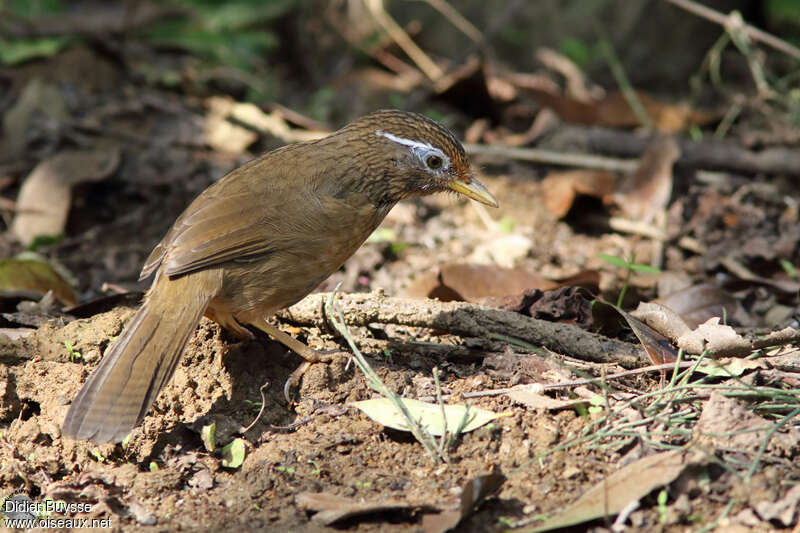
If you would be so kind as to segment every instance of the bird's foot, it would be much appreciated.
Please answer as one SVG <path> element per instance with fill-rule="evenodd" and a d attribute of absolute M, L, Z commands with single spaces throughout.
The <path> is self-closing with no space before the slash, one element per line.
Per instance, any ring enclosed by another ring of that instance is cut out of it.
<path fill-rule="evenodd" d="M 308 369 L 315 363 L 331 363 L 337 356 L 344 355 L 350 355 L 339 350 L 321 351 L 314 350 L 306 346 L 307 352 L 300 355 L 306 360 L 291 373 L 284 385 L 284 395 L 290 406 L 293 402 L 291 394 L 292 389 L 297 388 L 300 384 L 301 379 Z M 306 356 L 313 354 L 311 360 Z"/>

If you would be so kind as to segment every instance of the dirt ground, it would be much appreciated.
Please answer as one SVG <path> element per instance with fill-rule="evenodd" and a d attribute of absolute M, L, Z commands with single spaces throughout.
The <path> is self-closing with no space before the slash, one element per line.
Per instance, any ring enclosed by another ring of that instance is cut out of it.
<path fill-rule="evenodd" d="M 301 326 L 282 315 L 280 328 L 316 348 L 340 352 L 332 363 L 312 365 L 288 406 L 282 386 L 301 359 L 262 334 L 241 342 L 204 317 L 188 346 L 176 373 L 141 423 L 122 444 L 94 445 L 62 438 L 61 425 L 70 403 L 134 311 L 147 282 L 136 282 L 145 258 L 191 199 L 227 172 L 285 140 L 261 131 L 236 152 L 212 143 L 216 92 L 183 94 L 143 80 L 142 58 L 122 65 L 111 51 L 77 44 L 49 58 L 3 69 L 0 80 L 13 97 L 2 100 L 7 135 L 0 156 L 4 200 L 16 198 L 22 182 L 39 161 L 68 150 L 99 158 L 112 170 L 92 173 L 67 188 L 69 211 L 62 238 L 36 250 L 68 278 L 81 306 L 4 292 L 0 341 L 0 500 L 20 496 L 91 505 L 71 518 L 109 518 L 114 531 L 234 530 L 239 531 L 483 531 L 530 530 L 575 503 L 571 530 L 611 531 L 618 499 L 639 504 L 625 511 L 626 531 L 798 531 L 800 357 L 794 348 L 799 338 L 751 349 L 723 374 L 650 370 L 604 379 L 633 369 L 606 352 L 603 361 L 557 350 L 559 339 L 534 347 L 497 335 L 473 336 L 421 326 L 375 323 L 350 327 L 353 337 L 388 388 L 405 398 L 436 398 L 435 367 L 448 403 L 466 403 L 501 416 L 460 436 L 437 464 L 410 433 L 384 427 L 351 404 L 377 396 L 350 358 L 346 341 L 328 327 Z M 556 168 L 495 155 L 472 157 L 482 181 L 498 200 L 501 208 L 489 211 L 454 196 L 427 197 L 399 204 L 369 241 L 319 290 L 409 297 L 430 294 L 431 285 L 447 284 L 435 294 L 569 325 L 574 332 L 598 331 L 644 355 L 631 329 L 614 327 L 594 314 L 582 292 L 551 292 L 550 307 L 536 315 L 521 303 L 538 284 L 533 275 L 559 281 L 575 276 L 609 302 L 626 286 L 625 309 L 670 293 L 669 286 L 706 288 L 690 297 L 690 312 L 723 317 L 752 338 L 797 325 L 799 284 L 789 272 L 800 256 L 797 172 L 702 172 L 678 157 L 662 209 L 667 236 L 616 230 L 609 218 L 608 198 L 583 189 L 562 216 L 553 212 Z M 452 124 L 460 136 L 479 142 L 509 130 L 490 129 L 455 111 Z M 566 152 L 576 149 L 573 129 L 558 122 L 538 146 Z M 8 141 L 22 93 L 37 112 L 25 116 L 25 142 L 12 148 Z M 766 137 L 751 108 L 734 130 L 735 141 Z M 603 254 L 641 264 L 659 263 L 660 271 L 627 271 L 602 259 Z M 10 229 L 0 235 L 2 256 L 10 259 L 25 248 Z M 244 462 L 229 467 L 222 447 L 240 438 L 245 447 Z M 506 389 L 535 382 L 546 387 L 535 403 Z M 452 262 L 483 269 L 479 285 L 464 274 L 439 270 Z M 361 80 L 351 80 L 336 96 L 365 102 Z M 797 150 L 783 122 L 765 128 Z M 514 267 L 513 291 L 492 285 Z M 312 130 L 316 122 L 295 119 L 293 132 Z M 202 432 L 214 423 L 214 449 Z M 697 302 L 708 295 L 714 315 Z M 595 489 L 592 506 L 579 498 Z M 243 131 L 226 131 L 227 142 Z M 453 111 L 452 100 L 437 109 Z M 15 211 L 5 213 L 9 229 Z"/>

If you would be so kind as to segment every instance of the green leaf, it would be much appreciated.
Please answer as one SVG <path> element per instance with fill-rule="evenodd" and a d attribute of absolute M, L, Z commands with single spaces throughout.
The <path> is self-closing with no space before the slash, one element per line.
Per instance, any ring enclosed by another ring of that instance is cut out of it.
<path fill-rule="evenodd" d="M 72 39 L 71 37 L 49 37 L 49 38 L 14 40 L 6 40 L 0 39 L 0 63 L 11 66 L 36 58 L 53 56 L 67 46 Z"/>
<path fill-rule="evenodd" d="M 478 428 L 504 415 L 471 406 L 446 404 L 444 407 L 447 432 L 452 434 L 461 427 L 466 412 L 467 414 L 466 423 L 460 431 L 468 432 Z M 409 431 L 403 416 L 388 398 L 378 398 L 369 400 L 355 402 L 351 404 L 362 411 L 373 420 L 385 426 L 402 431 Z M 442 418 L 442 409 L 439 404 L 422 402 L 414 399 L 401 399 L 414 419 L 419 421 L 420 425 L 433 435 L 440 436 L 445 433 L 445 422 Z"/>
<path fill-rule="evenodd" d="M 211 424 L 203 426 L 201 430 L 201 439 L 204 445 L 205 449 L 209 452 L 213 452 L 215 448 L 215 422 L 212 422 Z"/>
<path fill-rule="evenodd" d="M 619 257 L 601 253 L 597 255 L 602 260 L 614 266 L 621 268 L 629 268 L 630 264 L 629 262 Z"/>
<path fill-rule="evenodd" d="M 240 467 L 243 463 L 246 453 L 246 447 L 243 439 L 238 438 L 233 441 L 222 448 L 222 458 L 221 463 L 223 467 L 236 469 Z"/>
<path fill-rule="evenodd" d="M 780 262 L 781 266 L 788 276 L 795 279 L 799 277 L 798 269 L 788 260 L 782 259 Z"/>
<path fill-rule="evenodd" d="M 657 274 L 661 272 L 659 268 L 644 264 L 629 264 L 628 267 L 633 271 L 646 273 Z"/>
<path fill-rule="evenodd" d="M 514 218 L 509 216 L 503 216 L 498 223 L 499 230 L 503 233 L 507 234 L 511 234 L 515 228 L 516 222 Z"/>

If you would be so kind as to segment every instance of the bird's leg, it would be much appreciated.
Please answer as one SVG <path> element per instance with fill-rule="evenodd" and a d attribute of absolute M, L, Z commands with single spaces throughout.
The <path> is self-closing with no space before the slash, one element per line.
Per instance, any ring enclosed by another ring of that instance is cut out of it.
<path fill-rule="evenodd" d="M 290 390 L 299 385 L 301 379 L 304 374 L 313 363 L 322 362 L 328 363 L 333 360 L 333 354 L 328 354 L 320 352 L 311 348 L 282 331 L 263 318 L 250 322 L 251 325 L 261 330 L 299 355 L 305 360 L 289 377 L 284 386 L 284 395 L 288 402 L 291 403 Z"/>

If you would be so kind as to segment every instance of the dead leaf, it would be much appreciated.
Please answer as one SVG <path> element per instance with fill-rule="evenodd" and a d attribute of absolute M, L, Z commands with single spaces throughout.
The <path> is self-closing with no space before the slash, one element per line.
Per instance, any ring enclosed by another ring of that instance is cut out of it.
<path fill-rule="evenodd" d="M 771 431 L 775 423 L 755 414 L 749 409 L 745 408 L 744 403 L 734 398 L 728 398 L 722 391 L 713 390 L 709 399 L 704 405 L 700 417 L 694 430 L 696 438 L 716 448 L 733 449 L 744 452 L 755 453 L 761 448 L 765 441 L 770 440 L 766 452 L 790 457 L 800 447 L 800 430 L 788 424 L 784 431 L 775 432 Z"/>
<path fill-rule="evenodd" d="M 11 228 L 16 237 L 27 247 L 37 236 L 57 236 L 63 234 L 71 202 L 71 191 L 73 186 L 82 182 L 103 180 L 117 168 L 120 160 L 120 152 L 107 150 L 87 151 L 82 150 L 62 152 L 43 161 L 37 165 L 22 185 L 17 200 L 17 212 Z"/>
<path fill-rule="evenodd" d="M 705 349 L 716 356 L 739 355 L 750 351 L 750 342 L 742 337 L 731 327 L 720 323 L 720 317 L 714 317 L 701 324 L 694 330 L 679 337 L 677 341 L 679 347 L 691 354 L 701 354 Z"/>
<path fill-rule="evenodd" d="M 418 400 L 403 398 L 403 403 L 414 419 L 431 434 L 435 436 L 442 436 L 446 433 L 453 434 L 459 429 L 463 432 L 472 431 L 502 416 L 508 416 L 472 406 L 445 404 L 443 408 L 439 404 L 424 402 Z M 355 406 L 373 420 L 387 427 L 403 431 L 409 431 L 405 418 L 390 399 L 381 397 L 369 400 L 351 402 L 350 405 Z M 444 408 L 444 420 L 441 414 Z"/>
<path fill-rule="evenodd" d="M 691 332 L 692 328 L 686 324 L 682 317 L 676 313 L 673 309 L 656 301 L 651 302 L 640 302 L 636 310 L 632 311 L 630 315 L 646 324 L 673 342 L 677 342 L 680 337 Z"/>
<path fill-rule="evenodd" d="M 53 295 L 66 305 L 74 305 L 77 300 L 74 291 L 67 281 L 50 265 L 43 261 L 28 259 L 8 259 L 0 261 L 0 292 L 27 290 L 34 291 L 41 296 L 45 295 L 48 291 L 52 291 Z"/>
<path fill-rule="evenodd" d="M 543 191 L 545 207 L 557 218 L 562 218 L 566 216 L 572 206 L 577 195 L 584 195 L 603 199 L 613 192 L 617 180 L 615 174 L 606 171 L 586 170 L 571 170 L 573 171 L 554 172 L 547 175 L 541 182 L 541 190 Z"/>
<path fill-rule="evenodd" d="M 642 124 L 621 92 L 612 92 L 595 101 L 585 102 L 565 96 L 550 89 L 526 87 L 525 91 L 541 105 L 551 108 L 564 120 L 581 124 L 600 125 L 615 127 L 638 127 Z M 706 125 L 716 121 L 723 115 L 718 111 L 694 110 L 686 103 L 667 104 L 642 91 L 636 91 L 639 100 L 656 128 L 663 133 L 673 133 L 682 131 L 694 125 Z"/>
<path fill-rule="evenodd" d="M 257 140 L 259 133 L 272 135 L 288 143 L 313 140 L 323 137 L 330 132 L 324 131 L 308 130 L 297 128 L 291 128 L 279 109 L 267 114 L 254 104 L 237 102 L 229 97 L 214 96 L 207 99 L 205 103 L 209 111 L 204 125 L 205 143 L 217 150 L 237 154 L 243 153 L 251 144 Z"/>
<path fill-rule="evenodd" d="M 698 284 L 671 293 L 657 299 L 653 302 L 662 304 L 679 315 L 688 327 L 694 329 L 700 324 L 714 317 L 729 317 L 740 316 L 744 312 L 737 299 L 725 290 L 710 284 Z"/>
<path fill-rule="evenodd" d="M 437 510 L 434 506 L 418 505 L 403 501 L 391 499 L 382 501 L 368 501 L 356 500 L 328 493 L 321 493 L 303 492 L 298 494 L 295 499 L 297 505 L 304 510 L 316 512 L 312 519 L 316 523 L 328 526 L 345 519 L 389 511 L 402 511 L 407 512 L 423 510 Z"/>
<path fill-rule="evenodd" d="M 763 359 L 744 359 L 738 358 L 728 358 L 721 360 L 708 360 L 699 365 L 695 369 L 696 372 L 711 376 L 728 377 L 739 377 L 749 370 L 762 369 L 770 369 L 767 361 Z"/>
<path fill-rule="evenodd" d="M 491 297 L 499 298 L 520 293 L 527 289 L 537 289 L 546 290 L 558 287 L 559 283 L 548 280 L 525 268 L 506 268 L 494 265 L 482 265 L 462 263 L 448 263 L 440 266 L 438 270 L 420 277 L 405 290 L 405 294 L 410 297 L 437 298 L 442 301 L 463 301 L 474 302 Z"/>
<path fill-rule="evenodd" d="M 436 514 L 427 514 L 423 516 L 422 528 L 425 533 L 444 533 L 454 528 L 464 519 L 471 515 L 475 509 L 489 496 L 498 491 L 506 479 L 501 473 L 493 473 L 479 476 L 470 480 L 463 486 L 459 500 L 449 507 L 455 507 Z"/>
<path fill-rule="evenodd" d="M 513 388 L 505 394 L 514 401 L 527 407 L 535 409 L 554 410 L 570 409 L 580 405 L 585 405 L 589 402 L 585 399 L 556 399 L 536 391 L 535 388 L 529 385 L 522 385 Z"/>
<path fill-rule="evenodd" d="M 567 286 L 547 291 L 533 290 L 526 290 L 520 295 L 506 297 L 500 301 L 490 300 L 486 302 L 501 309 L 517 312 L 524 315 L 539 319 L 574 324 L 587 328 L 593 324 L 592 305 L 594 298 L 593 291 L 598 292 L 599 274 L 594 280 L 587 277 L 580 279 L 574 278 L 569 281 L 563 281 Z M 591 288 L 586 288 L 587 283 Z"/>
<path fill-rule="evenodd" d="M 689 464 L 703 460 L 701 455 L 684 450 L 674 450 L 649 456 L 627 465 L 593 487 L 560 513 L 529 533 L 543 532 L 578 524 L 606 516 L 614 516 L 631 502 L 642 498 L 658 487 L 667 485 L 676 479 Z"/>
<path fill-rule="evenodd" d="M 785 527 L 790 527 L 798 521 L 798 512 L 800 512 L 800 485 L 795 485 L 787 491 L 783 498 L 775 502 L 767 501 L 758 502 L 755 506 L 756 511 L 763 521 L 778 522 Z"/>
<path fill-rule="evenodd" d="M 672 167 L 680 156 L 680 148 L 673 137 L 662 137 L 654 140 L 644 152 L 635 171 L 625 176 L 620 181 L 616 192 L 604 199 L 605 203 L 612 203 L 627 218 L 648 223 L 666 208 L 672 191 L 673 183 Z"/>
<path fill-rule="evenodd" d="M 625 320 L 644 348 L 653 364 L 656 365 L 673 362 L 677 360 L 677 350 L 672 346 L 670 338 L 664 335 L 660 332 L 615 305 L 602 301 L 596 301 L 593 310 L 595 312 L 602 307 L 614 310 Z M 666 323 L 676 323 L 683 324 L 679 317 L 673 313 L 669 315 L 670 311 L 662 306 L 657 306 L 669 316 L 674 317 Z M 688 331 L 688 327 L 684 325 L 682 331 Z M 639 309 L 644 306 L 640 303 Z M 651 307 L 655 304 L 650 304 Z"/>

